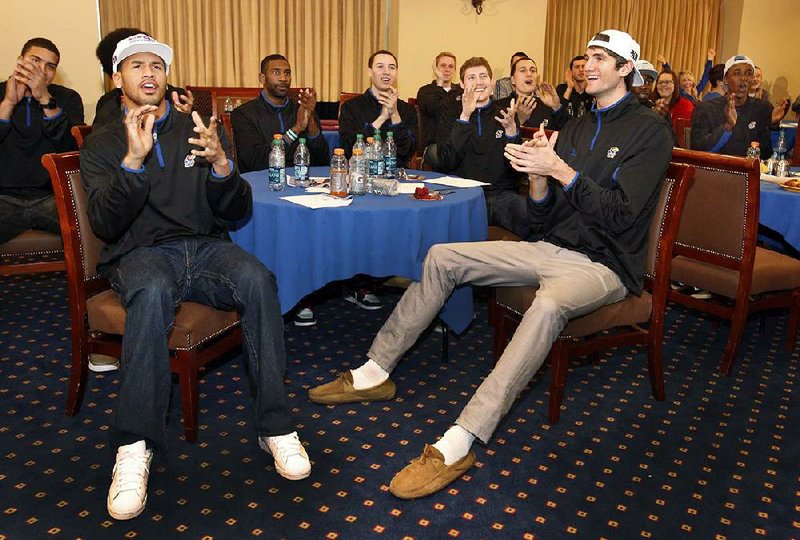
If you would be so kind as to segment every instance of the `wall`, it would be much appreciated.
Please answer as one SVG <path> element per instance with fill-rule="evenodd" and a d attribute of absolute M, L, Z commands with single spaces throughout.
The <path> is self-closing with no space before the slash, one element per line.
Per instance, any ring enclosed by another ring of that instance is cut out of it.
<path fill-rule="evenodd" d="M 392 0 L 392 4 L 400 4 L 401 8 L 395 19 L 397 30 L 393 29 L 391 43 L 396 33 L 399 68 L 399 91 L 401 98 L 415 97 L 419 87 L 430 82 L 434 78 L 431 65 L 437 53 L 445 49 L 457 55 L 457 69 L 463 61 L 472 56 L 485 56 L 492 66 L 495 78 L 509 75 L 509 62 L 511 54 L 519 50 L 524 51 L 534 59 L 542 71 L 547 4 L 547 0 L 486 0 L 483 13 L 477 16 L 469 0 Z"/>
<path fill-rule="evenodd" d="M 45 37 L 53 41 L 61 51 L 61 60 L 54 82 L 75 89 L 83 98 L 87 123 L 93 122 L 96 101 L 103 94 L 101 71 L 94 54 L 99 37 L 96 0 L 49 1 L 45 0 L 3 0 L 3 15 L 0 47 L 0 79 L 5 80 L 12 70 L 23 44 L 31 37 Z"/>
<path fill-rule="evenodd" d="M 769 89 L 773 103 L 788 95 L 795 99 L 800 93 L 800 70 L 797 66 L 797 53 L 800 49 L 800 12 L 797 0 L 771 0 L 764 2 L 753 0 L 728 0 L 726 4 L 722 53 L 719 58 L 722 63 L 733 54 L 746 54 L 761 68 L 764 74 L 765 88 Z"/>

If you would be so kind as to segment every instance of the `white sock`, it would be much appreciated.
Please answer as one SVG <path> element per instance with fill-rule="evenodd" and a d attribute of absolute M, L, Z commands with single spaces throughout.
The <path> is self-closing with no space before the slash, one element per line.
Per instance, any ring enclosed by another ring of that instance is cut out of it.
<path fill-rule="evenodd" d="M 445 460 L 445 464 L 449 466 L 466 456 L 469 452 L 472 445 L 476 437 L 471 433 L 462 427 L 456 424 L 449 428 L 440 440 L 436 442 L 433 446 L 443 454 Z"/>
<path fill-rule="evenodd" d="M 384 370 L 379 364 L 370 359 L 360 367 L 351 371 L 353 378 L 353 385 L 356 390 L 365 389 L 377 386 L 389 378 L 389 373 Z"/>

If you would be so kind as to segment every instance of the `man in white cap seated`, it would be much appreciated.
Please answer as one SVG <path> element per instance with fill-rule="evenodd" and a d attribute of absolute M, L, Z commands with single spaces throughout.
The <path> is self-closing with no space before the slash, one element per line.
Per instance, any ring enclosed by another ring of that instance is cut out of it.
<path fill-rule="evenodd" d="M 528 174 L 529 194 L 509 201 L 509 212 L 515 213 L 515 232 L 527 241 L 515 242 L 497 241 L 434 245 L 427 254 L 420 282 L 412 283 L 371 345 L 366 363 L 309 392 L 310 400 L 324 404 L 392 400 L 397 389 L 389 376 L 404 354 L 435 317 L 455 287 L 466 283 L 484 286 L 539 285 L 539 292 L 498 362 L 477 389 L 451 428 L 434 445 L 426 445 L 421 455 L 394 476 L 388 488 L 399 498 L 416 498 L 435 493 L 473 467 L 477 457 L 471 449 L 475 439 L 487 443 L 517 397 L 543 363 L 553 343 L 569 319 L 622 299 L 629 293 L 638 294 L 642 291 L 648 229 L 672 153 L 672 138 L 663 119 L 639 103 L 630 91 L 633 84 L 644 82 L 633 64 L 639 57 L 639 44 L 624 32 L 609 29 L 594 36 L 587 44 L 587 92 L 597 100 L 590 112 L 569 122 L 548 140 L 542 128 L 526 144 L 506 144 L 505 153 L 515 169 Z"/>
<path fill-rule="evenodd" d="M 294 480 L 308 477 L 311 463 L 293 428 L 284 382 L 285 358 L 282 321 L 273 274 L 256 259 L 232 243 L 223 225 L 244 218 L 252 208 L 251 186 L 241 178 L 229 154 L 229 145 L 215 117 L 206 125 L 195 111 L 191 116 L 178 111 L 165 97 L 168 71 L 174 54 L 170 47 L 140 33 L 118 42 L 113 58 L 113 81 L 123 92 L 124 117 L 92 133 L 81 153 L 81 176 L 87 191 L 89 220 L 94 233 L 105 242 L 97 269 L 110 281 L 127 312 L 122 346 L 121 381 L 110 432 L 111 447 L 118 452 L 106 506 L 114 519 L 133 519 L 143 511 L 147 500 L 147 482 L 154 449 L 165 450 L 167 441 L 165 421 L 170 398 L 171 378 L 167 339 L 175 318 L 175 306 L 184 301 L 203 303 L 220 309 L 238 311 L 243 329 L 243 347 L 255 403 L 254 428 L 260 447 L 274 456 L 276 469 L 284 477 Z"/>
<path fill-rule="evenodd" d="M 761 156 L 765 159 L 772 155 L 772 146 L 770 136 L 770 126 L 772 122 L 772 114 L 771 105 L 765 101 L 749 97 L 748 93 L 755 67 L 753 61 L 745 55 L 736 55 L 725 61 L 724 78 L 728 91 L 724 99 L 716 99 L 698 104 L 692 116 L 691 149 L 738 156 L 746 156 L 747 150 L 753 141 L 759 141 Z M 779 107 L 776 112 L 782 112 Z"/>
<path fill-rule="evenodd" d="M 642 85 L 634 85 L 632 91 L 637 97 L 642 104 L 651 108 L 654 106 L 653 91 L 653 84 L 658 75 L 658 73 L 650 61 L 640 59 L 635 62 L 635 67 L 642 77 Z"/>

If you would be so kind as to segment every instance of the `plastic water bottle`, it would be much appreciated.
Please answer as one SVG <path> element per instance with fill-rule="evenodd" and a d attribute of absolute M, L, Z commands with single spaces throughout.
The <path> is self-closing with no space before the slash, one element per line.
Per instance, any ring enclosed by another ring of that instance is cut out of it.
<path fill-rule="evenodd" d="M 372 137 L 367 138 L 367 142 L 364 154 L 367 165 L 367 176 L 365 186 L 366 193 L 372 193 L 374 180 L 378 177 L 376 172 L 378 171 L 375 153 L 374 140 Z"/>
<path fill-rule="evenodd" d="M 783 129 L 781 129 L 777 143 L 774 150 L 777 155 L 777 159 L 780 160 L 785 159 L 785 155 L 787 151 L 787 147 L 785 138 L 785 134 Z"/>
<path fill-rule="evenodd" d="M 226 97 L 224 104 L 224 112 L 226 113 L 230 113 L 234 110 L 233 104 L 230 97 Z"/>
<path fill-rule="evenodd" d="M 385 177 L 392 179 L 396 177 L 397 165 L 397 154 L 396 145 L 393 136 L 393 132 L 390 130 L 387 134 L 387 139 L 384 146 L 384 151 Z"/>
<path fill-rule="evenodd" d="M 760 143 L 757 141 L 752 141 L 747 151 L 746 156 L 747 158 L 751 158 L 760 159 Z"/>
<path fill-rule="evenodd" d="M 385 174 L 385 166 L 383 145 L 380 134 L 377 129 L 373 137 L 374 155 L 376 174 L 376 178 L 383 178 Z"/>
<path fill-rule="evenodd" d="M 297 187 L 309 187 L 309 176 L 310 154 L 305 138 L 300 138 L 294 154 L 294 170 L 295 182 Z"/>
<path fill-rule="evenodd" d="M 354 145 L 353 146 L 353 152 L 354 154 L 356 149 L 361 149 L 362 153 L 362 155 L 365 154 L 365 148 L 366 150 L 363 133 L 362 135 L 360 133 L 356 135 L 356 141 Z"/>
<path fill-rule="evenodd" d="M 364 195 L 366 191 L 366 187 L 367 167 L 366 160 L 363 154 L 363 149 L 359 148 L 354 148 L 352 157 L 349 162 L 349 176 L 350 174 L 349 191 L 351 195 Z"/>
<path fill-rule="evenodd" d="M 275 140 L 279 141 L 281 147 L 284 152 L 284 156 L 286 152 L 286 148 L 285 143 L 283 139 L 283 135 L 279 133 L 277 133 L 273 135 L 273 143 Z"/>
<path fill-rule="evenodd" d="M 347 182 L 348 166 L 347 161 L 344 155 L 344 149 L 340 148 L 336 148 L 331 161 L 330 174 L 330 195 L 338 197 L 347 197 Z"/>
<path fill-rule="evenodd" d="M 281 145 L 281 140 L 273 139 L 271 150 L 269 156 L 269 187 L 271 191 L 283 191 L 286 184 L 285 157 L 285 153 Z"/>
<path fill-rule="evenodd" d="M 377 195 L 394 196 L 398 195 L 399 191 L 399 184 L 398 180 L 390 178 L 378 178 L 374 180 L 373 189 L 373 194 Z"/>

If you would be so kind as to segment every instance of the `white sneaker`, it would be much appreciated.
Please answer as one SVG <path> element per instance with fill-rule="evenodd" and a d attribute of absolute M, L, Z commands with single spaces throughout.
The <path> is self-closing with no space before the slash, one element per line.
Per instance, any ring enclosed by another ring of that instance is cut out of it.
<path fill-rule="evenodd" d="M 144 510 L 147 499 L 147 485 L 150 465 L 152 458 L 152 450 L 146 448 L 145 440 L 141 440 L 135 443 L 119 447 L 117 454 L 107 501 L 107 509 L 112 518 L 119 520 L 127 520 L 139 516 Z"/>
<path fill-rule="evenodd" d="M 89 355 L 88 366 L 89 370 L 99 373 L 116 370 L 119 369 L 120 364 L 118 359 L 114 357 L 95 353 Z"/>
<path fill-rule="evenodd" d="M 300 480 L 309 476 L 311 469 L 309 458 L 296 432 L 293 432 L 285 435 L 270 437 L 258 437 L 259 447 L 274 456 L 276 469 L 280 475 L 290 480 Z"/>

